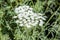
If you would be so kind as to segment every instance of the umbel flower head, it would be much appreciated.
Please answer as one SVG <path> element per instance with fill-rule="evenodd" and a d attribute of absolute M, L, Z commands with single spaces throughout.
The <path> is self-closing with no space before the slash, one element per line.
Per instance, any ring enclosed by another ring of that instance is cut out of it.
<path fill-rule="evenodd" d="M 16 21 L 17 24 L 19 24 L 19 26 L 24 27 L 28 27 L 29 28 L 33 26 L 40 25 L 38 26 L 43 26 L 44 22 L 45 19 L 46 21 L 46 18 L 44 17 L 47 17 L 42 15 L 44 14 L 38 13 L 33 12 L 33 8 L 32 8 L 28 6 L 24 5 L 25 6 L 20 6 L 16 8 L 15 9 L 15 13 L 18 15 L 12 17 L 14 18 L 18 18 Z"/>

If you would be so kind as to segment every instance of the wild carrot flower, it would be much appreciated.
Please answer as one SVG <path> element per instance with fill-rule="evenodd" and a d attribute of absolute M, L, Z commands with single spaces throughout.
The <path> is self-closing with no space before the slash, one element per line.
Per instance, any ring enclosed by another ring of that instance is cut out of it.
<path fill-rule="evenodd" d="M 45 21 L 42 21 L 47 19 L 42 15 L 44 14 L 38 13 L 33 12 L 33 8 L 32 8 L 28 6 L 24 5 L 25 6 L 20 6 L 16 8 L 15 9 L 15 13 L 18 15 L 13 17 L 14 18 L 18 18 L 16 21 L 17 24 L 19 24 L 19 26 L 24 26 L 29 28 L 33 26 L 36 26 L 38 23 L 39 26 L 43 26 L 44 22 Z"/>

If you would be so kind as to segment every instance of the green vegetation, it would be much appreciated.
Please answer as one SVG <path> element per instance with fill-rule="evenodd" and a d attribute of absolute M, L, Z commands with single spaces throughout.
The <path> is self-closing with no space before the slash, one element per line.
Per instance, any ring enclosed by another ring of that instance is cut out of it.
<path fill-rule="evenodd" d="M 60 40 L 60 0 L 0 0 L 0 40 Z M 34 9 L 34 12 L 39 13 L 41 13 L 45 15 L 46 17 L 47 15 L 47 20 L 45 22 L 44 26 L 41 27 L 37 25 L 36 27 L 28 28 L 30 29 L 23 27 L 19 27 L 15 22 L 16 19 L 11 18 L 15 15 L 16 15 L 14 11 L 16 9 L 14 8 L 22 5 L 28 5 Z"/>

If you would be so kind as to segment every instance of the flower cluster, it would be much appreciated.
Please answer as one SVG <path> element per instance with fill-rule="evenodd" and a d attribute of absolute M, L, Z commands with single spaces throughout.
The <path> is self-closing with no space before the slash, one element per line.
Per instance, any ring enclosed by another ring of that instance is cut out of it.
<path fill-rule="evenodd" d="M 45 17 L 47 17 L 42 15 L 44 14 L 38 13 L 33 12 L 33 8 L 30 8 L 29 6 L 23 5 L 25 6 L 20 6 L 16 8 L 15 9 L 15 13 L 18 15 L 13 17 L 14 18 L 18 18 L 16 21 L 17 24 L 18 22 L 19 26 L 25 26 L 29 28 L 29 27 L 36 26 L 38 23 L 39 26 L 43 26 L 44 22 L 45 19 L 46 21 Z"/>

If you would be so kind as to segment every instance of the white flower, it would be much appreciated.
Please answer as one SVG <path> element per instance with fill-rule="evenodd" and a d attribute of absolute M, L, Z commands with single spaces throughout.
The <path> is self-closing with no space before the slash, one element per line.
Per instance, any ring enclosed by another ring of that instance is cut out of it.
<path fill-rule="evenodd" d="M 33 16 L 29 17 L 33 20 L 34 20 L 34 17 Z"/>
<path fill-rule="evenodd" d="M 37 17 L 38 16 L 35 12 L 34 16 Z"/>
<path fill-rule="evenodd" d="M 40 19 L 39 26 L 43 26 L 44 22 L 41 20 Z"/>
<path fill-rule="evenodd" d="M 34 23 L 36 21 L 33 20 L 30 22 Z"/>
<path fill-rule="evenodd" d="M 25 18 L 28 20 L 30 20 L 30 18 L 28 17 Z"/>
<path fill-rule="evenodd" d="M 44 20 L 47 20 L 45 18 L 41 16 L 40 18 Z"/>
<path fill-rule="evenodd" d="M 16 23 L 19 23 L 21 21 L 17 20 L 16 19 Z"/>
<path fill-rule="evenodd" d="M 45 14 L 39 13 L 38 14 L 39 16 L 43 16 Z"/>
<path fill-rule="evenodd" d="M 24 8 L 29 9 L 29 6 L 24 5 L 24 6 L 21 7 L 23 8 L 26 9 Z"/>
<path fill-rule="evenodd" d="M 28 23 L 26 22 L 28 21 L 24 21 L 24 24 Z"/>
<path fill-rule="evenodd" d="M 30 25 L 31 25 L 31 22 L 27 23 Z"/>
<path fill-rule="evenodd" d="M 22 24 L 24 22 L 21 21 L 18 23 Z"/>
<path fill-rule="evenodd" d="M 19 11 L 19 8 L 16 8 L 15 10 L 15 14 L 16 12 L 18 15 Z"/>
<path fill-rule="evenodd" d="M 35 13 L 35 12 L 33 12 L 33 8 L 30 7 L 25 5 L 24 6 L 19 6 L 19 7 L 15 8 L 15 12 L 17 14 L 17 16 L 15 16 L 13 18 L 19 18 L 16 20 L 16 23 L 19 23 L 19 26 L 26 26 L 28 28 L 32 27 L 32 26 L 36 26 L 39 23 L 39 26 L 43 26 L 44 22 L 43 20 L 46 20 L 45 16 L 43 16 L 43 14 L 40 13 Z M 39 23 L 40 22 L 40 23 Z"/>
<path fill-rule="evenodd" d="M 26 27 L 28 28 L 32 27 L 28 24 L 26 24 Z"/>
<path fill-rule="evenodd" d="M 21 26 L 23 26 L 23 24 L 18 25 Z"/>
<path fill-rule="evenodd" d="M 30 11 L 34 10 L 32 9 L 34 8 L 30 8 Z"/>
<path fill-rule="evenodd" d="M 17 18 L 17 16 L 12 17 L 15 18 Z"/>
<path fill-rule="evenodd" d="M 26 20 L 29 22 L 30 22 L 30 20 Z"/>
<path fill-rule="evenodd" d="M 19 20 L 23 20 L 23 18 L 19 18 Z"/>
<path fill-rule="evenodd" d="M 33 15 L 33 11 L 30 10 L 27 12 Z"/>

